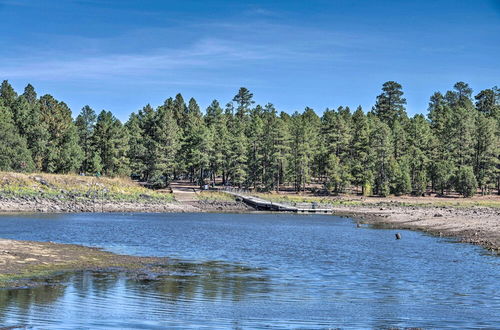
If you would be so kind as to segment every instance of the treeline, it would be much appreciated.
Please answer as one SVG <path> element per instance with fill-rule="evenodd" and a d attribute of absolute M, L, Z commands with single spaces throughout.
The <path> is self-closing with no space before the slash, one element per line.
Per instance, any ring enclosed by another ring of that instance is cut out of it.
<path fill-rule="evenodd" d="M 486 89 L 474 96 L 466 83 L 460 82 L 444 94 L 436 92 L 430 99 L 427 117 L 420 114 L 408 118 L 401 84 L 392 81 L 386 82 L 372 109 L 366 115 L 360 106 L 354 111 L 346 107 L 326 110 L 320 118 L 311 108 L 291 114 L 278 113 L 272 104 L 255 105 L 252 92 L 242 87 L 231 101 L 223 106 L 215 99 L 203 114 L 194 97 L 186 103 L 180 93 L 155 109 L 148 105 L 133 114 L 124 125 L 109 111 L 102 111 L 97 115 L 91 107 L 85 106 L 74 121 L 69 106 L 48 94 L 38 98 L 33 86 L 28 85 L 20 96 L 5 80 L 0 87 L 0 169 L 12 171 L 39 171 L 53 173 L 100 173 L 110 176 L 131 176 L 145 181 L 155 187 L 165 187 L 173 180 L 182 178 L 201 183 L 213 182 L 220 177 L 224 184 L 266 191 L 277 190 L 286 184 L 301 192 L 313 182 L 317 188 L 334 194 L 357 191 L 366 195 L 413 194 L 418 196 L 433 191 L 443 195 L 453 190 L 465 196 L 473 196 L 479 188 L 482 193 L 500 192 L 500 92 L 498 88 Z"/>

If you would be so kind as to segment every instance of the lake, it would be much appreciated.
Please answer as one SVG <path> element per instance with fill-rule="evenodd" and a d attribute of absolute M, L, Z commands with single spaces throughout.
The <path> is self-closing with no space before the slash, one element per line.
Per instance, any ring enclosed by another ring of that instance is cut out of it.
<path fill-rule="evenodd" d="M 500 259 L 475 246 L 456 243 L 449 239 L 433 237 L 417 232 L 357 227 L 351 219 L 328 215 L 176 213 L 172 214 L 80 214 L 0 215 L 0 237 L 21 240 L 48 241 L 96 246 L 121 254 L 175 258 L 180 271 L 160 280 L 137 280 L 120 273 L 79 272 L 57 275 L 53 284 L 30 289 L 0 290 L 0 324 L 7 326 L 25 326 L 44 329 L 86 328 L 90 329 L 237 328 L 381 328 L 404 327 L 445 328 L 494 328 L 500 326 Z M 395 232 L 401 232 L 402 240 L 395 240 Z"/>

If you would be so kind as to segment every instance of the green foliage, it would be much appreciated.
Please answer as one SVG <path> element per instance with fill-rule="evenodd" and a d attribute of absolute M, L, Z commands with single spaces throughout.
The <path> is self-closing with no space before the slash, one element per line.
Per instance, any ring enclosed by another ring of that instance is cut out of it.
<path fill-rule="evenodd" d="M 392 181 L 390 163 L 392 159 L 393 149 L 392 139 L 388 125 L 381 121 L 376 117 L 372 117 L 372 128 L 370 138 L 370 145 L 372 153 L 371 158 L 372 156 L 371 163 L 373 164 L 374 182 L 374 193 L 383 196 L 387 196 L 390 192 L 390 182 Z"/>
<path fill-rule="evenodd" d="M 365 115 L 361 107 L 359 106 L 352 116 L 352 135 L 351 144 L 349 148 L 351 156 L 350 159 L 350 165 L 353 182 L 356 186 L 362 186 L 362 195 L 369 195 L 372 193 L 371 188 L 372 174 L 371 169 L 372 167 L 370 153 L 371 153 L 370 144 L 370 129 L 367 117 Z M 370 188 L 367 191 L 366 188 Z"/>
<path fill-rule="evenodd" d="M 403 95 L 402 86 L 398 83 L 393 81 L 389 81 L 384 83 L 382 89 L 382 93 L 377 98 L 376 103 L 372 110 L 373 113 L 382 121 L 392 127 L 395 121 L 403 119 L 406 117 L 406 112 L 405 108 L 406 100 L 402 97 Z"/>
<path fill-rule="evenodd" d="M 90 166 L 95 167 L 94 146 L 92 140 L 97 117 L 95 111 L 87 105 L 83 107 L 80 113 L 75 120 L 75 124 L 78 130 L 79 139 L 79 143 L 83 150 L 84 156 L 81 171 L 86 172 L 92 173 Z"/>
<path fill-rule="evenodd" d="M 128 166 L 129 162 L 127 157 L 128 145 L 128 135 L 126 130 L 121 123 L 111 112 L 103 110 L 98 116 L 92 136 L 92 144 L 91 148 L 96 152 L 99 158 L 93 155 L 91 159 L 93 164 L 94 170 L 99 167 L 98 161 L 100 157 L 100 164 L 102 167 L 103 174 L 110 176 L 126 176 L 131 173 Z"/>
<path fill-rule="evenodd" d="M 335 154 L 331 154 L 328 159 L 327 163 L 326 174 L 327 179 L 326 184 L 327 190 L 336 194 L 343 193 L 350 184 L 351 177 L 347 166 L 340 164 L 339 159 Z"/>
<path fill-rule="evenodd" d="M 475 149 L 473 166 L 475 175 L 479 186 L 483 193 L 487 192 L 490 188 L 494 187 L 495 179 L 495 174 L 499 161 L 500 163 L 499 150 L 499 145 L 498 136 L 495 135 L 496 125 L 497 124 L 494 118 L 488 117 L 482 113 L 479 113 L 476 117 L 476 127 L 474 137 L 474 143 Z"/>
<path fill-rule="evenodd" d="M 402 86 L 394 81 L 385 82 L 372 110 L 366 115 L 360 107 L 352 114 L 349 108 L 341 106 L 334 110 L 327 109 L 320 118 L 310 107 L 291 115 L 285 112 L 278 113 L 272 104 L 255 105 L 252 92 L 242 86 L 224 110 L 215 99 L 204 113 L 193 97 L 186 103 L 180 93 L 155 109 L 149 105 L 132 114 L 124 126 L 111 112 L 103 111 L 98 116 L 86 105 L 73 122 L 70 108 L 50 95 L 39 97 L 32 86 L 28 84 L 20 96 L 5 80 L 0 87 L 0 169 L 19 171 L 40 171 L 54 173 L 82 172 L 103 174 L 109 176 L 128 176 L 148 182 L 150 186 L 163 188 L 176 179 L 185 179 L 202 184 L 208 181 L 263 191 L 279 191 L 283 185 L 300 192 L 311 189 L 337 194 L 361 190 L 362 195 L 414 194 L 419 196 L 431 191 L 443 194 L 455 191 L 468 196 L 475 192 L 475 184 L 484 195 L 500 189 L 500 93 L 497 87 L 480 91 L 473 100 L 471 87 L 460 81 L 444 94 L 438 92 L 430 97 L 428 118 L 419 115 L 407 118 Z"/>
<path fill-rule="evenodd" d="M 291 145 L 291 149 L 289 175 L 297 191 L 304 190 L 307 183 L 309 183 L 312 175 L 313 163 L 317 152 L 318 142 L 318 136 L 320 124 L 320 119 L 311 108 L 306 108 L 302 115 L 297 112 L 292 115 L 290 123 Z"/>
<path fill-rule="evenodd" d="M 400 165 L 395 159 L 391 159 L 390 164 L 392 181 L 391 185 L 392 191 L 395 195 L 402 195 L 410 193 L 412 189 L 411 182 L 410 173 L 408 163 L 406 159 L 403 159 Z"/>
<path fill-rule="evenodd" d="M 434 174 L 435 180 L 434 178 L 436 189 L 441 193 L 439 194 L 444 195 L 446 190 L 450 189 L 453 184 L 453 177 L 455 170 L 453 163 L 450 161 L 444 160 L 442 161 L 438 161 L 434 166 Z"/>
<path fill-rule="evenodd" d="M 422 170 L 417 172 L 413 183 L 413 190 L 415 195 L 418 196 L 424 196 L 427 189 L 428 180 L 427 177 L 426 172 Z"/>
<path fill-rule="evenodd" d="M 150 117 L 151 123 L 147 127 L 146 134 L 148 135 L 146 148 L 147 150 L 147 165 L 146 169 L 147 173 L 146 177 L 148 182 L 156 187 L 166 187 L 174 177 L 176 167 L 175 164 L 176 156 L 180 146 L 179 142 L 180 132 L 175 118 L 173 109 L 170 103 L 166 102 L 163 106 L 159 107 L 156 112 L 152 112 Z"/>
<path fill-rule="evenodd" d="M 34 171 L 34 166 L 30 152 L 27 147 L 26 140 L 18 134 L 17 130 L 13 122 L 11 113 L 7 107 L 0 106 L 0 170 L 9 171 Z"/>
<path fill-rule="evenodd" d="M 46 143 L 46 153 L 42 160 L 42 170 L 51 173 L 62 173 L 75 172 L 81 165 L 83 158 L 83 153 L 78 141 L 78 137 L 76 128 L 71 117 L 71 111 L 67 105 L 63 102 L 59 102 L 50 95 L 45 95 L 40 98 L 40 120 L 46 128 L 48 133 L 48 139 Z"/>
<path fill-rule="evenodd" d="M 477 188 L 477 183 L 472 167 L 468 166 L 464 166 L 459 168 L 456 175 L 455 184 L 455 189 L 461 194 L 465 197 L 471 197 L 475 195 Z"/>

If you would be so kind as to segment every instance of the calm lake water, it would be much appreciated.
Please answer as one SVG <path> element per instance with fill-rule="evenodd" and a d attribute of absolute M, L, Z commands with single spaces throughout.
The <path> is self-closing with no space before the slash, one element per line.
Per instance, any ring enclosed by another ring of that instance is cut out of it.
<path fill-rule="evenodd" d="M 396 327 L 455 328 L 496 328 L 500 326 L 500 259 L 486 253 L 480 248 L 414 232 L 402 231 L 402 240 L 394 240 L 395 230 L 359 228 L 348 218 L 319 215 L 260 214 L 66 214 L 62 215 L 46 215 L 0 216 L 0 237 L 25 240 L 50 241 L 102 247 L 112 252 L 143 256 L 165 256 L 177 258 L 185 270 L 159 281 L 143 281 L 129 278 L 125 275 L 88 272 L 60 275 L 53 284 L 32 289 L 0 290 L 0 324 L 5 326 L 24 325 L 30 328 L 53 329 L 78 328 L 101 329 L 218 328 L 383 328 Z"/>

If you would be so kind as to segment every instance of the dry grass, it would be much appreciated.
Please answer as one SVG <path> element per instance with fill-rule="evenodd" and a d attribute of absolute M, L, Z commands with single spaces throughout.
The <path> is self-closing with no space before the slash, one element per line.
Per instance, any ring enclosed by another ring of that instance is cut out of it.
<path fill-rule="evenodd" d="M 358 206 L 365 206 L 385 204 L 389 204 L 397 206 L 410 207 L 452 207 L 459 208 L 482 207 L 500 208 L 500 196 L 495 195 L 483 196 L 476 196 L 472 198 L 452 197 L 436 197 L 394 196 L 384 198 L 380 197 L 366 197 L 354 195 L 326 196 L 303 195 L 292 193 L 252 193 L 252 195 L 274 202 L 289 203 L 311 203 L 315 202 L 320 204 Z"/>
<path fill-rule="evenodd" d="M 66 174 L 67 175 L 59 174 L 33 173 L 28 174 L 24 173 L 4 172 L 0 172 L 0 193 L 16 196 L 40 196 L 45 197 L 58 196 L 62 198 L 66 196 L 94 198 L 95 197 L 105 197 L 111 200 L 134 200 L 140 198 L 151 198 L 171 201 L 173 198 L 172 194 L 152 191 L 127 178 L 119 178 L 95 177 Z"/>
<path fill-rule="evenodd" d="M 212 191 L 200 191 L 196 196 L 199 200 L 208 201 L 233 201 L 235 200 L 234 196 L 222 192 Z"/>

